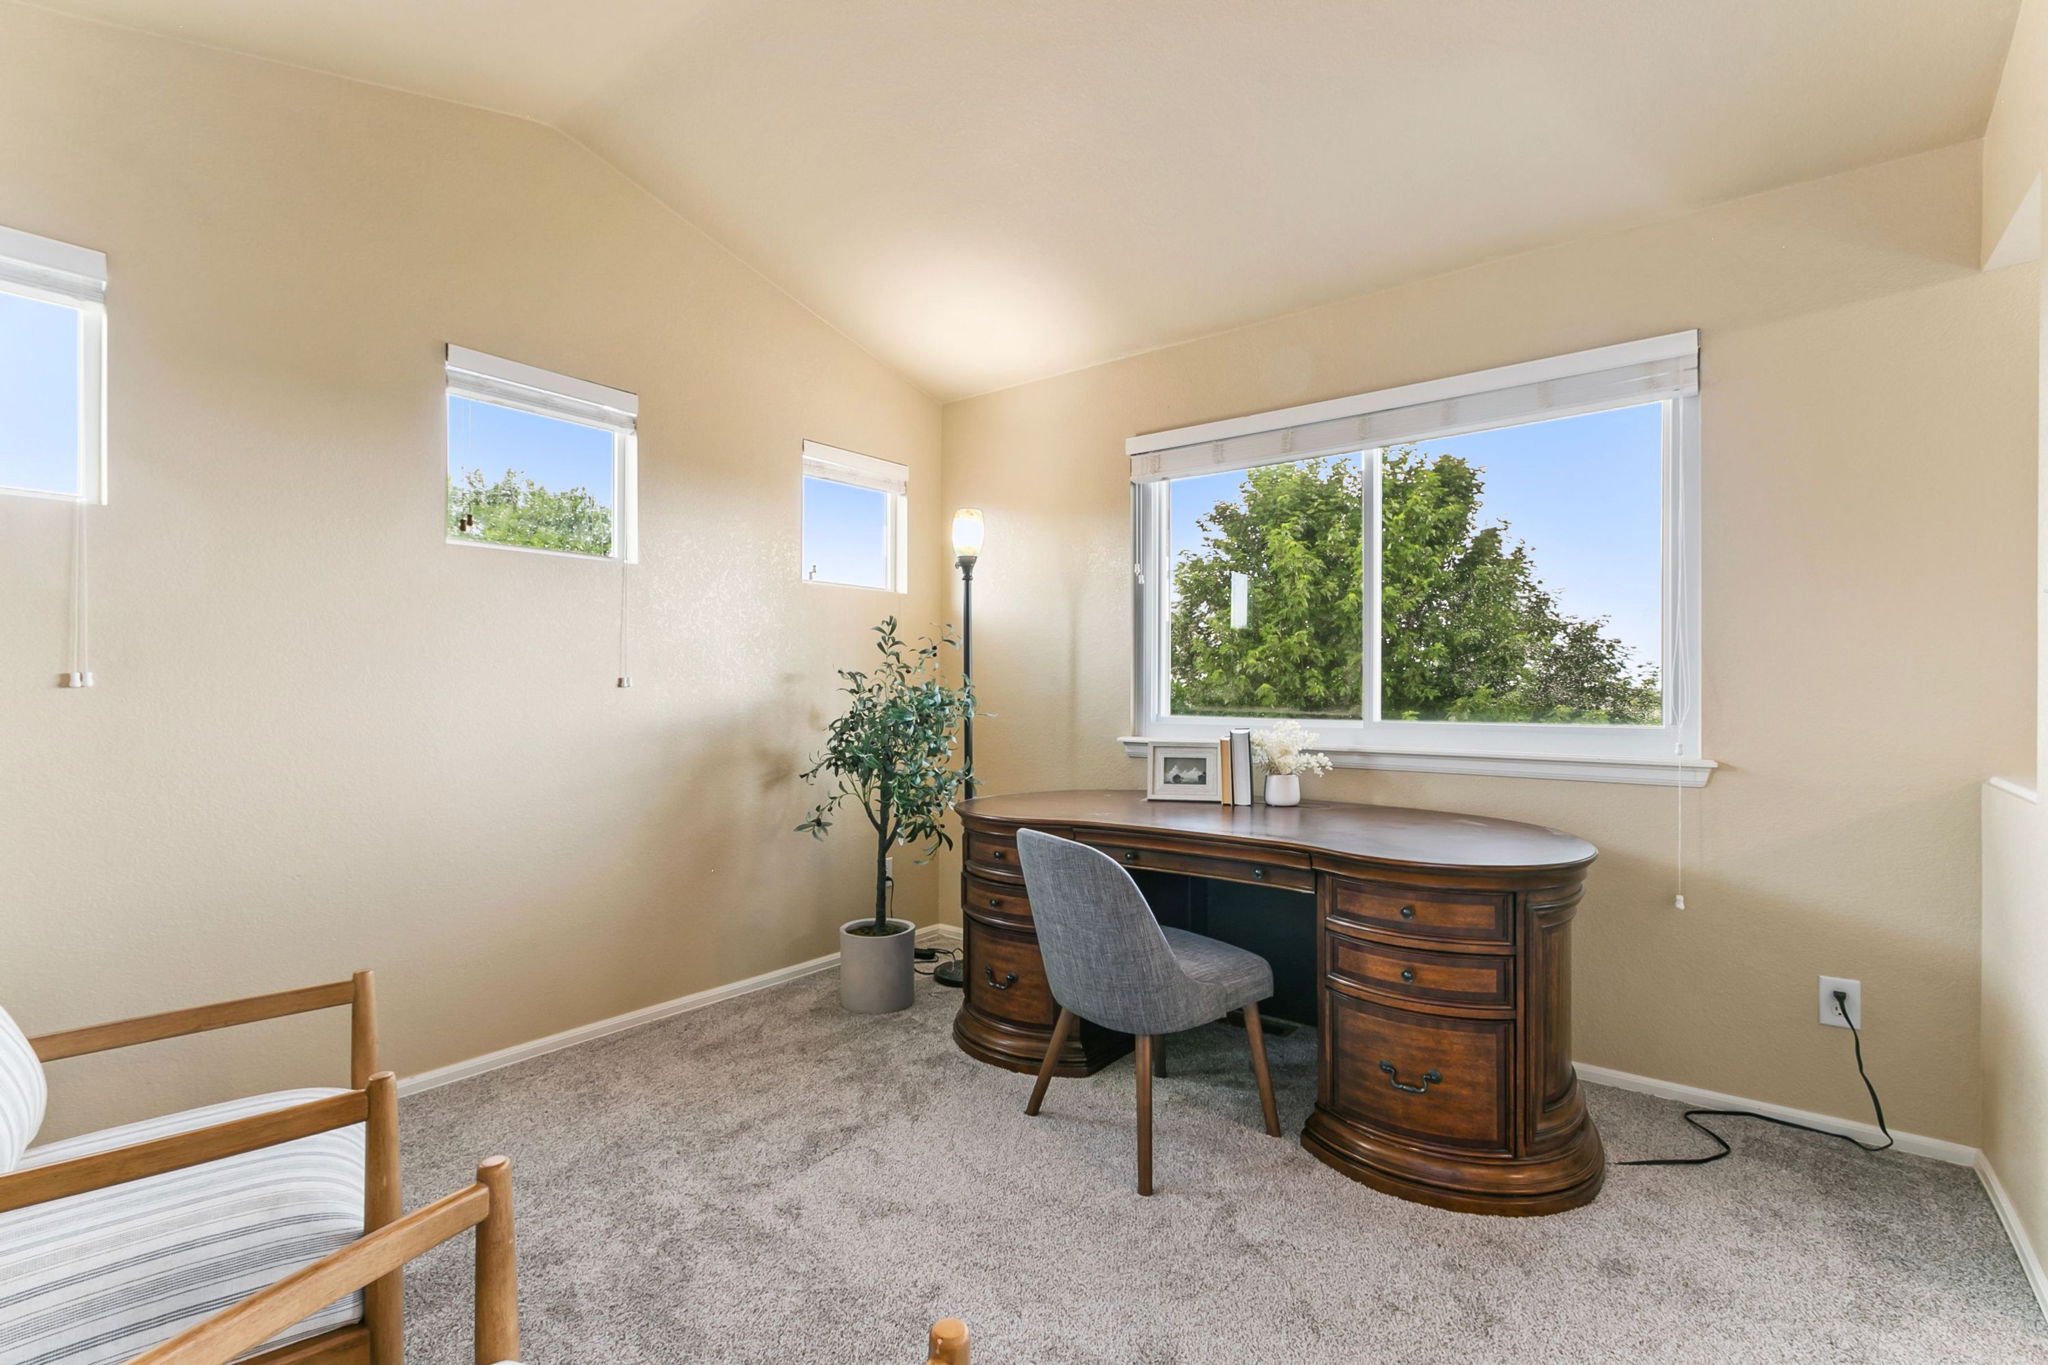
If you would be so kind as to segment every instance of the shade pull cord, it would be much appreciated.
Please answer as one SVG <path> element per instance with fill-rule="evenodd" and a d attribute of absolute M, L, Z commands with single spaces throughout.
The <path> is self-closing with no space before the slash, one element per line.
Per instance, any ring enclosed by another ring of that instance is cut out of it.
<path fill-rule="evenodd" d="M 1675 764 L 1673 788 L 1675 804 L 1676 842 L 1674 865 L 1674 908 L 1681 911 L 1686 909 L 1685 887 L 1686 883 L 1686 789 L 1684 785 L 1684 770 L 1682 764 Z M 1682 746 L 1674 746 L 1675 752 L 1682 754 Z"/>
<path fill-rule="evenodd" d="M 71 606 L 69 649 L 69 666 L 62 684 L 71 689 L 93 686 L 93 677 L 89 666 L 87 501 L 80 498 L 74 505 L 70 588 Z"/>
<path fill-rule="evenodd" d="M 622 689 L 631 687 L 629 610 L 628 605 L 629 566 L 622 555 L 619 568 L 618 659 L 617 687 Z"/>

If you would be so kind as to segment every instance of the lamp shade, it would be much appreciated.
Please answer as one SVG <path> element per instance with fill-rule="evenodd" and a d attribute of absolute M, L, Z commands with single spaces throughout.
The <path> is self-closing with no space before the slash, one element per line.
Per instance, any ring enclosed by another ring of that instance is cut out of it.
<path fill-rule="evenodd" d="M 953 519 L 952 540 L 956 557 L 963 559 L 977 559 L 984 541 L 984 523 L 981 511 L 973 508 L 964 508 L 957 511 Z"/>

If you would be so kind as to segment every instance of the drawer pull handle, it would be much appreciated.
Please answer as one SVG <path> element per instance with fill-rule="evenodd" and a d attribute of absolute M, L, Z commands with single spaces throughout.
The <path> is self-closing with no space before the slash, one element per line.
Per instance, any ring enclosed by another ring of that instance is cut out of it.
<path fill-rule="evenodd" d="M 1412 1094 L 1426 1094 L 1431 1085 L 1441 1083 L 1442 1079 L 1440 1072 L 1434 1069 L 1424 1073 L 1421 1084 L 1415 1085 L 1405 1084 L 1399 1080 L 1397 1070 L 1393 1063 L 1384 1060 L 1379 1063 L 1379 1069 L 1389 1076 L 1391 1085 L 1394 1089 Z"/>
<path fill-rule="evenodd" d="M 1416 913 L 1413 905 L 1402 905 L 1399 910 L 1399 915 L 1405 919 L 1412 919 Z"/>
<path fill-rule="evenodd" d="M 1005 851 L 1001 849 L 996 849 L 991 851 L 991 856 L 993 860 L 1000 861 L 1004 859 L 1006 855 Z"/>
<path fill-rule="evenodd" d="M 988 898 L 988 907 L 999 909 L 1002 903 L 1000 898 L 992 896 Z"/>
<path fill-rule="evenodd" d="M 985 966 L 984 970 L 987 984 L 995 990 L 1006 991 L 1012 987 L 1018 980 L 1018 976 L 1014 971 L 1006 973 L 1004 981 L 998 982 L 991 966 Z"/>
<path fill-rule="evenodd" d="M 1266 876 L 1266 870 L 1262 867 L 1256 867 L 1252 869 L 1252 875 L 1255 880 L 1264 880 Z"/>
<path fill-rule="evenodd" d="M 1136 850 L 1125 850 L 1123 857 L 1124 862 L 1136 862 L 1139 856 Z"/>
<path fill-rule="evenodd" d="M 1409 968 L 1403 968 L 1400 973 L 1400 979 L 1406 983 L 1412 983 L 1415 978 L 1414 971 Z"/>

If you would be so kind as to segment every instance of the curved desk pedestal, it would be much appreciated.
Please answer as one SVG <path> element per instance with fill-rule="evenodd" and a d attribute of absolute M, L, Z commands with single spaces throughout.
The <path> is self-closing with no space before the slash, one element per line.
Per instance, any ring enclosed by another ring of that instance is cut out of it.
<path fill-rule="evenodd" d="M 1149 802 L 1136 792 L 1095 791 L 984 798 L 962 804 L 965 843 L 963 905 L 967 982 L 953 1036 L 969 1056 L 1022 1073 L 1039 1069 L 1057 1012 L 1045 980 L 1016 853 L 1015 830 L 1026 826 L 1093 844 L 1131 867 L 1314 894 L 1319 982 L 1317 1102 L 1301 1136 L 1304 1148 L 1334 1168 L 1377 1189 L 1438 1207 L 1496 1214 L 1546 1214 L 1588 1203 L 1601 1187 L 1605 1158 L 1569 1058 L 1570 927 L 1595 850 L 1581 839 L 1542 827 L 1435 812 L 1318 802 L 1283 808 Z M 1086 1075 L 1131 1049 L 1129 1037 L 1091 1026 L 1079 1028 L 1063 1049 L 1058 1075 Z"/>

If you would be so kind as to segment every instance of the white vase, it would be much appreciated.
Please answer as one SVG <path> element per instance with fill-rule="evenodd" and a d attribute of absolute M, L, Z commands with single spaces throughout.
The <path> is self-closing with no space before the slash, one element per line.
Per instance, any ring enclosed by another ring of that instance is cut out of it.
<path fill-rule="evenodd" d="M 1265 777 L 1264 797 L 1266 805 L 1278 807 L 1289 807 L 1298 805 L 1300 801 L 1299 775 L 1270 773 Z"/>

